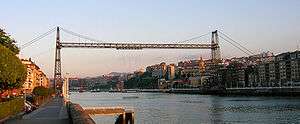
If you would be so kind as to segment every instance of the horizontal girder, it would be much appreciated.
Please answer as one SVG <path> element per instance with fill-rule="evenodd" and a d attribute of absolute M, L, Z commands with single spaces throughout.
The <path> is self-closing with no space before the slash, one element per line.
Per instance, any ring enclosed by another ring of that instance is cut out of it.
<path fill-rule="evenodd" d="M 107 48 L 126 49 L 142 49 L 146 48 L 151 49 L 211 49 L 219 47 L 218 44 L 148 44 L 130 43 L 70 43 L 62 42 L 64 43 L 60 43 L 60 47 L 69 48 Z"/>

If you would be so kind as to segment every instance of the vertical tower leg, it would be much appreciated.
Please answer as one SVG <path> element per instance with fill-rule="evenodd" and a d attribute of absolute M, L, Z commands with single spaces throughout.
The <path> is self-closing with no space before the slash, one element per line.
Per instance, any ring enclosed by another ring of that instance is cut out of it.
<path fill-rule="evenodd" d="M 220 51 L 219 40 L 217 30 L 213 32 L 212 31 L 211 45 L 212 45 L 211 52 L 211 56 L 212 62 L 216 64 L 220 62 L 221 60 L 221 55 Z"/>
<path fill-rule="evenodd" d="M 57 27 L 56 42 L 55 58 L 55 62 L 54 75 L 54 88 L 56 92 L 59 92 L 62 84 L 61 68 L 61 59 L 60 48 L 61 50 L 60 43 L 60 34 L 59 27 Z"/>

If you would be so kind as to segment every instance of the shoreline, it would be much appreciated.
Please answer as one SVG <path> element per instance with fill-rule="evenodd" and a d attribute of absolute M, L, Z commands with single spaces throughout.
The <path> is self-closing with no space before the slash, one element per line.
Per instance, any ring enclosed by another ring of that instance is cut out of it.
<path fill-rule="evenodd" d="M 236 89 L 217 90 L 199 89 L 125 89 L 122 91 L 110 91 L 108 92 L 123 93 L 130 93 L 145 92 L 162 93 L 181 94 L 191 94 L 208 95 L 227 96 L 281 96 L 296 97 L 300 97 L 300 89 L 299 87 L 291 88 L 281 88 L 277 87 L 279 88 L 271 88 L 249 89 L 240 89 L 236 88 Z"/>

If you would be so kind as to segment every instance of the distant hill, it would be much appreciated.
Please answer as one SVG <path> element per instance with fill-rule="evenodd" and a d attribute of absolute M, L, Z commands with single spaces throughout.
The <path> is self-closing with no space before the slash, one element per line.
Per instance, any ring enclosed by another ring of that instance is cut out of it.
<path fill-rule="evenodd" d="M 131 73 L 119 72 L 111 72 L 105 76 L 125 76 Z"/>

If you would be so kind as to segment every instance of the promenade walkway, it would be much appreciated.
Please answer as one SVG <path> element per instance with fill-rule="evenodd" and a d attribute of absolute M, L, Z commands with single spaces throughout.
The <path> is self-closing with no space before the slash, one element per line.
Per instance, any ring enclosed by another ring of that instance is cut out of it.
<path fill-rule="evenodd" d="M 20 119 L 16 119 L 10 120 L 5 123 L 10 124 L 69 124 L 69 120 L 68 116 L 67 109 L 64 104 L 62 98 L 54 98 L 52 101 L 40 108 L 36 110 L 29 114 L 25 115 Z"/>

